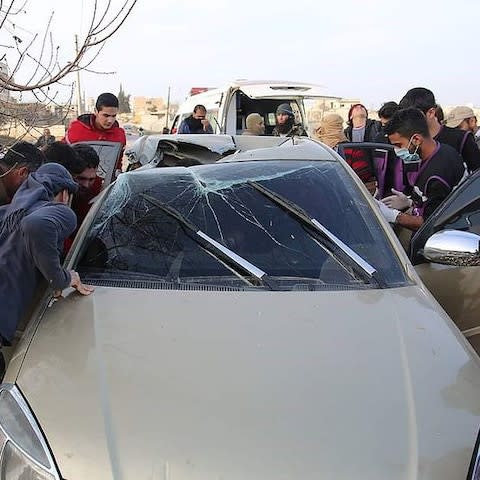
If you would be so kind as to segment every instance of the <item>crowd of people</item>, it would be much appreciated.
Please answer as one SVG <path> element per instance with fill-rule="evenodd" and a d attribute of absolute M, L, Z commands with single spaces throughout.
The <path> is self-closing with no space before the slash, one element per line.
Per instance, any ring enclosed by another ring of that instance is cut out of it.
<path fill-rule="evenodd" d="M 117 97 L 109 92 L 98 96 L 94 113 L 82 115 L 71 123 L 63 140 L 57 141 L 46 128 L 35 145 L 25 141 L 20 141 L 6 149 L 0 158 L 0 270 L 9 273 L 0 275 L 0 302 L 2 306 L 2 318 L 0 324 L 0 346 L 11 344 L 20 321 L 24 316 L 41 284 L 53 291 L 55 296 L 59 296 L 66 287 L 72 287 L 85 296 L 93 292 L 93 287 L 84 284 L 75 270 L 67 271 L 62 265 L 64 256 L 70 247 L 77 230 L 91 207 L 92 200 L 98 195 L 102 187 L 102 179 L 96 174 L 100 159 L 94 148 L 81 142 L 99 140 L 120 142 L 125 148 L 126 140 L 125 133 L 116 120 L 119 106 Z M 4 368 L 3 354 L 0 358 L 0 379 Z"/>
<path fill-rule="evenodd" d="M 63 139 L 57 141 L 46 128 L 35 145 L 22 140 L 8 148 L 0 158 L 0 270 L 10 273 L 0 275 L 0 301 L 2 305 L 2 320 L 0 324 L 0 346 L 11 343 L 18 325 L 32 301 L 39 285 L 43 283 L 58 295 L 69 286 L 88 296 L 94 288 L 83 283 L 76 271 L 63 269 L 62 259 L 70 247 L 77 230 L 102 187 L 102 179 L 96 175 L 100 159 L 92 147 L 78 142 L 101 140 L 120 142 L 125 148 L 126 136 L 116 119 L 119 107 L 118 98 L 109 92 L 98 96 L 94 113 L 82 115 L 71 123 Z M 378 120 L 370 119 L 364 104 L 353 105 L 348 113 L 346 129 L 342 117 L 337 114 L 326 114 L 313 135 L 330 148 L 337 149 L 343 144 L 350 146 L 350 165 L 376 197 L 374 172 L 368 171 L 362 154 L 355 158 L 354 144 L 364 142 L 391 144 L 403 165 L 415 166 L 402 189 L 394 189 L 382 198 L 376 199 L 381 212 L 389 222 L 413 231 L 417 230 L 462 179 L 480 167 L 480 132 L 473 109 L 463 106 L 455 107 L 446 117 L 429 89 L 418 87 L 408 91 L 398 104 L 392 101 L 385 103 L 378 112 Z M 275 111 L 276 123 L 272 134 L 278 136 L 306 136 L 306 130 L 296 120 L 290 103 L 281 103 Z M 182 121 L 178 133 L 203 134 L 213 133 L 205 106 L 197 105 L 190 116 Z M 245 135 L 265 135 L 265 121 L 261 114 L 251 113 L 246 119 Z"/>

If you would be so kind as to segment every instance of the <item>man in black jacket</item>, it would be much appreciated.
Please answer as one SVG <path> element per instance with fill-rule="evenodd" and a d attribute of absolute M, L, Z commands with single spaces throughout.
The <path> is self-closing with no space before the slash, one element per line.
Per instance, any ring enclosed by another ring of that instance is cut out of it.
<path fill-rule="evenodd" d="M 206 117 L 207 111 L 205 106 L 200 104 L 195 106 L 192 114 L 188 117 L 183 120 L 180 125 L 177 134 L 213 134 L 213 129 Z"/>
<path fill-rule="evenodd" d="M 436 115 L 436 103 L 434 95 L 430 90 L 422 87 L 417 87 L 408 91 L 399 103 L 400 108 L 416 108 L 422 111 L 426 117 L 431 137 L 438 142 L 452 146 L 462 157 L 470 173 L 480 168 L 480 151 L 471 132 L 466 132 L 459 129 L 448 127 L 440 124 Z"/>
<path fill-rule="evenodd" d="M 365 106 L 361 104 L 354 104 L 350 109 L 348 115 L 348 126 L 344 132 L 347 138 L 351 142 L 374 142 L 380 129 L 380 122 L 372 120 L 368 118 L 368 112 Z"/>

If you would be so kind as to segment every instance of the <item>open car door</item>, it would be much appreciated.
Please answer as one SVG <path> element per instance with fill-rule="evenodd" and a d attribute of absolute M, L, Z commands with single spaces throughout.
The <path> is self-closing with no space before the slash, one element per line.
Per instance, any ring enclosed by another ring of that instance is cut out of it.
<path fill-rule="evenodd" d="M 477 352 L 480 353 L 480 169 L 456 188 L 413 237 L 410 248 L 410 257 L 424 283 L 471 343 Z"/>
<path fill-rule="evenodd" d="M 95 150 L 99 156 L 100 162 L 97 171 L 97 176 L 102 178 L 102 190 L 105 188 L 116 179 L 116 175 L 117 165 L 119 165 L 123 146 L 120 142 L 98 141 L 85 141 L 76 143 L 88 145 L 95 149 Z"/>

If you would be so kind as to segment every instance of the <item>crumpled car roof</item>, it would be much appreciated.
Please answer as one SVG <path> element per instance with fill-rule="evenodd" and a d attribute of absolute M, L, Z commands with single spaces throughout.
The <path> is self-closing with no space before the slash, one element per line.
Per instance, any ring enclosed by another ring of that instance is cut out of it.
<path fill-rule="evenodd" d="M 264 137 L 217 135 L 184 135 L 157 134 L 140 137 L 126 152 L 130 163 L 140 163 L 142 167 L 148 165 L 152 167 L 163 166 L 186 166 L 213 163 L 228 155 L 239 152 L 259 148 L 277 146 L 289 140 L 279 137 Z"/>

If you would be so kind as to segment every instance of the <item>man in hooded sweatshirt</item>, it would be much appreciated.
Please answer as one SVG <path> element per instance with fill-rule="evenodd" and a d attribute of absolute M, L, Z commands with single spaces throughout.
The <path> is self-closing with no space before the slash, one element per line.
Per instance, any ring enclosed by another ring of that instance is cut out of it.
<path fill-rule="evenodd" d="M 57 293 L 70 286 L 83 295 L 89 295 L 94 288 L 83 284 L 77 272 L 64 270 L 60 260 L 64 242 L 76 227 L 76 216 L 69 206 L 72 194 L 77 190 L 77 185 L 68 171 L 61 164 L 49 163 L 40 167 L 36 172 L 31 174 L 18 190 L 10 204 L 0 208 L 0 272 L 0 303 L 2 312 L 0 319 L 0 343 L 8 345 L 13 340 L 18 324 L 27 312 L 42 281 L 46 281 L 48 288 Z"/>

